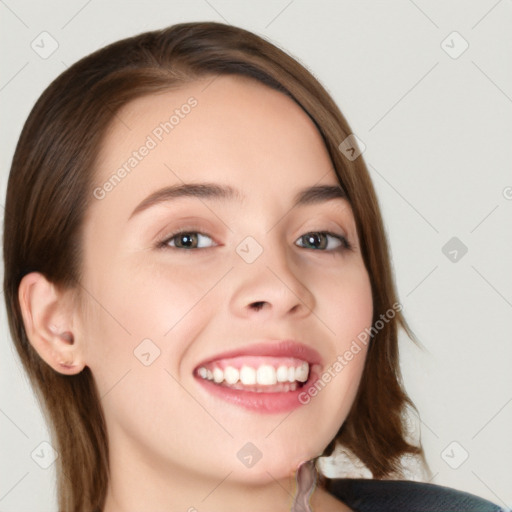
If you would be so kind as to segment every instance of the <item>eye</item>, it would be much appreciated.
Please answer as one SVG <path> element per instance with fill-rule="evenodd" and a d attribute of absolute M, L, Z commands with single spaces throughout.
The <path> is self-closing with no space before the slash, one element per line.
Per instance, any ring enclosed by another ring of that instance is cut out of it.
<path fill-rule="evenodd" d="M 301 236 L 298 240 L 303 241 L 304 245 L 298 245 L 302 247 L 309 249 L 327 251 L 325 252 L 336 251 L 350 250 L 351 246 L 347 239 L 344 236 L 322 231 L 310 232 Z"/>
<path fill-rule="evenodd" d="M 325 252 L 331 252 L 349 250 L 353 248 L 344 236 L 324 231 L 308 232 L 297 239 L 302 242 L 298 246 L 306 249 L 319 250 Z M 179 231 L 168 235 L 165 239 L 158 243 L 158 248 L 168 248 L 184 250 L 203 249 L 207 249 L 219 244 L 214 243 L 208 245 L 208 240 L 213 241 L 211 237 L 193 229 Z"/>
<path fill-rule="evenodd" d="M 169 247 L 177 249 L 202 249 L 212 247 L 210 246 L 198 246 L 202 242 L 207 242 L 208 239 L 212 241 L 211 237 L 200 232 L 190 230 L 192 231 L 182 231 L 169 235 L 166 239 L 159 243 L 159 247 Z"/>

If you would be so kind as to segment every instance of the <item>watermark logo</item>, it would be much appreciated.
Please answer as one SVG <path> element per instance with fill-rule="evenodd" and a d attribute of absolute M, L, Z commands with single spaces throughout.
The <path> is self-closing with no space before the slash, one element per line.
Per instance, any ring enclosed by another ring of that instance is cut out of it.
<path fill-rule="evenodd" d="M 354 134 L 351 134 L 341 142 L 337 147 L 348 160 L 353 161 L 357 159 L 365 150 L 366 146 L 362 140 Z"/>
<path fill-rule="evenodd" d="M 236 250 L 237 254 L 247 263 L 250 264 L 254 262 L 263 252 L 262 246 L 251 236 L 247 236 L 237 247 Z"/>
<path fill-rule="evenodd" d="M 456 441 L 452 441 L 441 453 L 441 458 L 453 469 L 457 469 L 469 458 L 469 454 L 465 448 L 461 444 Z"/>
<path fill-rule="evenodd" d="M 159 357 L 161 352 L 158 346 L 150 339 L 144 339 L 134 350 L 134 354 L 137 359 L 145 366 L 149 366 Z"/>
<path fill-rule="evenodd" d="M 252 442 L 247 442 L 237 453 L 237 458 L 248 468 L 252 468 L 262 457 L 262 453 Z"/>
<path fill-rule="evenodd" d="M 441 43 L 441 48 L 453 59 L 457 59 L 469 48 L 469 44 L 458 31 L 452 31 Z"/>
<path fill-rule="evenodd" d="M 46 469 L 50 467 L 55 461 L 58 457 L 58 452 L 47 442 L 43 440 L 31 453 L 31 457 L 42 469 Z"/>
<path fill-rule="evenodd" d="M 33 51 L 39 55 L 39 57 L 46 60 L 58 49 L 59 45 L 56 39 L 50 34 L 46 31 L 42 31 L 31 43 L 31 47 Z"/>
<path fill-rule="evenodd" d="M 457 237 L 452 237 L 441 249 L 443 254 L 453 263 L 457 263 L 465 256 L 468 251 L 468 247 Z"/>

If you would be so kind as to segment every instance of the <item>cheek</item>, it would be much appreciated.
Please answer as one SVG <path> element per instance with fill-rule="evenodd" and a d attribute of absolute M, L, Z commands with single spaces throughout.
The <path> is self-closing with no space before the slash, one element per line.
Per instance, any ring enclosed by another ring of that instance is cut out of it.
<path fill-rule="evenodd" d="M 118 374 L 124 369 L 141 364 L 140 359 L 158 359 L 158 364 L 164 364 L 174 371 L 177 367 L 177 362 L 187 347 L 187 340 L 193 340 L 201 327 L 215 312 L 215 307 L 204 308 L 206 294 L 218 280 L 218 272 L 198 272 L 190 269 L 166 268 L 150 264 L 133 267 L 123 267 L 119 265 L 84 285 L 91 291 L 88 302 L 88 312 L 83 316 L 89 348 L 88 355 L 89 366 L 97 371 L 98 379 L 107 374 L 105 385 L 108 386 L 109 374 Z"/>
<path fill-rule="evenodd" d="M 152 334 L 157 337 L 171 336 L 173 331 L 184 320 L 196 315 L 201 308 L 196 307 L 205 297 L 210 289 L 214 287 L 223 271 L 219 268 L 202 268 L 192 260 L 186 265 L 179 265 L 164 261 L 143 263 L 132 269 L 125 269 L 123 274 L 130 275 L 129 284 L 125 283 L 123 292 L 129 299 L 120 303 L 121 314 L 133 325 L 133 330 L 145 335 Z"/>
<path fill-rule="evenodd" d="M 320 303 L 319 308 L 319 315 L 323 313 L 325 325 L 329 328 L 338 352 L 346 350 L 351 341 L 371 326 L 373 315 L 373 298 L 370 280 L 363 263 L 358 261 L 351 265 L 347 265 L 345 269 L 337 274 L 332 279 L 324 280 L 325 289 L 317 293 Z"/>
<path fill-rule="evenodd" d="M 177 411 L 189 411 L 192 416 L 202 413 L 180 383 L 181 379 L 179 363 L 190 341 L 196 337 L 203 321 L 210 312 L 204 308 L 200 298 L 213 283 L 206 282 L 203 286 L 191 285 L 183 274 L 169 275 L 165 278 L 150 271 L 129 271 L 125 270 L 104 274 L 101 280 L 102 285 L 91 293 L 86 312 L 88 349 L 87 364 L 93 373 L 108 424 L 114 428 L 122 428 L 135 437 L 153 437 L 157 439 L 181 435 L 186 431 L 185 416 L 172 416 Z"/>
<path fill-rule="evenodd" d="M 373 316 L 373 304 L 371 284 L 366 270 L 362 262 L 349 267 L 336 278 L 324 283 L 325 289 L 318 293 L 324 302 L 319 303 L 318 313 L 328 331 L 325 338 L 332 340 L 320 377 L 314 388 L 306 389 L 302 399 L 304 403 L 311 403 L 326 420 L 322 426 L 325 440 L 333 438 L 344 421 L 355 398 L 365 363 L 369 339 L 367 332 L 371 328 Z"/>
<path fill-rule="evenodd" d="M 123 327 L 122 331 L 127 332 L 135 339 L 142 337 L 152 337 L 160 338 L 170 333 L 175 326 L 191 312 L 194 305 L 199 303 L 218 278 L 214 272 L 199 272 L 193 268 L 185 268 L 156 265 L 150 263 L 126 266 L 119 265 L 112 272 L 103 275 L 102 279 L 98 280 L 101 284 L 98 291 L 99 300 L 108 318 L 103 318 L 109 324 Z"/>

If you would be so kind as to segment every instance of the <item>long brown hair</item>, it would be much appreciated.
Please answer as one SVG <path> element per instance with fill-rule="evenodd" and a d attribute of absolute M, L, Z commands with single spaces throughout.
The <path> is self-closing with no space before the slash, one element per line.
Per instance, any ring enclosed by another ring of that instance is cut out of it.
<path fill-rule="evenodd" d="M 20 357 L 52 429 L 53 441 L 58 452 L 58 498 L 60 511 L 85 511 L 103 509 L 109 475 L 106 425 L 93 375 L 87 366 L 80 374 L 70 376 L 59 374 L 41 359 L 27 339 L 18 301 L 18 287 L 23 276 L 32 271 L 40 272 L 59 288 L 80 291 L 83 218 L 91 202 L 96 155 L 106 130 L 120 108 L 136 98 L 185 85 L 197 79 L 224 74 L 236 74 L 248 76 L 291 97 L 313 120 L 324 140 L 336 173 L 353 209 L 364 261 L 371 281 L 375 322 L 397 303 L 385 232 L 376 196 L 363 158 L 347 159 L 337 147 L 352 133 L 345 118 L 324 88 L 301 64 L 265 39 L 240 28 L 213 22 L 180 23 L 165 29 L 145 33 L 111 44 L 80 60 L 55 79 L 42 94 L 27 119 L 14 154 L 7 190 L 3 243 L 5 271 L 4 288 L 10 331 Z M 423 450 L 406 439 L 403 413 L 406 406 L 414 407 L 404 390 L 399 368 L 397 337 L 400 326 L 416 341 L 399 310 L 370 340 L 364 371 L 357 395 L 346 420 L 322 455 L 328 456 L 338 444 L 353 452 L 378 479 L 400 473 L 400 458 L 405 454 L 423 455 Z"/>

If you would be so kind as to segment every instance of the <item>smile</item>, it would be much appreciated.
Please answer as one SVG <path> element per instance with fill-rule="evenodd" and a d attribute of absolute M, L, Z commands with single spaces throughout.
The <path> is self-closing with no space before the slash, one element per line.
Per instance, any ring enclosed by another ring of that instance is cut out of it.
<path fill-rule="evenodd" d="M 309 376 L 309 364 L 305 361 L 294 358 L 244 356 L 214 362 L 207 365 L 201 366 L 197 369 L 197 375 L 201 378 L 232 389 L 244 390 L 258 392 L 282 392 L 293 391 L 307 381 Z"/>
<path fill-rule="evenodd" d="M 260 414 L 267 414 L 284 413 L 308 405 L 299 397 L 306 387 L 314 386 L 315 382 L 320 378 L 321 366 L 317 364 L 311 364 L 299 359 L 282 358 L 279 362 L 273 356 L 269 362 L 265 356 L 256 357 L 257 361 L 252 360 L 252 357 L 245 356 L 231 360 L 217 361 L 199 366 L 194 372 L 194 376 L 200 386 L 206 393 L 204 397 L 205 401 L 215 407 L 227 403 Z"/>

